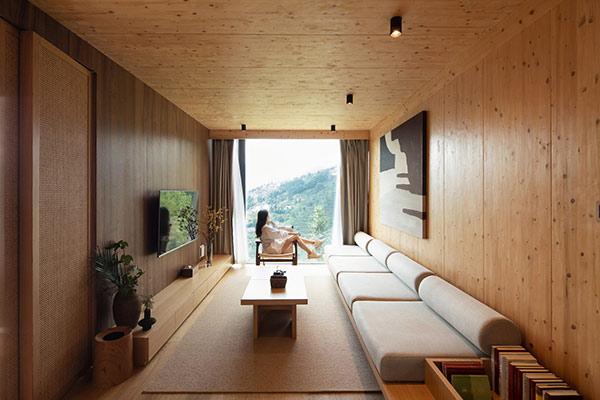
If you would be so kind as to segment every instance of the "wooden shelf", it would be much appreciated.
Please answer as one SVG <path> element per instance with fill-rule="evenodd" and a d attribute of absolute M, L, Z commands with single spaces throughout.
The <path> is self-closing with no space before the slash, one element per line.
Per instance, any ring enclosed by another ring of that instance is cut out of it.
<path fill-rule="evenodd" d="M 212 267 L 206 267 L 204 262 L 196 265 L 193 278 L 179 278 L 154 296 L 154 303 L 153 316 L 157 321 L 151 330 L 144 331 L 139 327 L 133 332 L 134 350 L 134 361 L 136 366 L 144 366 L 150 361 L 180 326 L 227 272 L 232 264 L 232 255 L 214 255 Z"/>
<path fill-rule="evenodd" d="M 489 359 L 467 358 L 427 358 L 426 362 L 425 379 L 426 385 L 436 400 L 462 400 L 462 398 L 454 388 L 435 363 L 445 361 L 460 361 L 483 360 L 486 371 L 489 366 Z M 492 400 L 499 400 L 499 396 L 493 393 Z"/>

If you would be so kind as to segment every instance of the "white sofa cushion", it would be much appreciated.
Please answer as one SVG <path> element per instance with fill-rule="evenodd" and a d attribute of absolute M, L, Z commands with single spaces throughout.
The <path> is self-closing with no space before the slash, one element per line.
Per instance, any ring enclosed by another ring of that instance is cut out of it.
<path fill-rule="evenodd" d="M 368 253 L 360 247 L 356 245 L 326 245 L 324 249 L 324 255 L 326 260 L 329 257 L 334 255 L 339 256 L 360 256 L 371 257 Z"/>
<path fill-rule="evenodd" d="M 422 280 L 426 277 L 434 274 L 433 272 L 403 254 L 399 252 L 397 252 L 390 255 L 387 260 L 387 267 L 392 272 L 414 291 L 418 291 L 419 286 Z"/>
<path fill-rule="evenodd" d="M 368 244 L 373 240 L 373 237 L 364 232 L 360 231 L 354 234 L 354 242 L 361 248 L 366 251 L 367 249 Z"/>
<path fill-rule="evenodd" d="M 338 274 L 338 284 L 344 298 L 349 308 L 352 308 L 352 304 L 356 301 L 363 300 L 396 301 L 411 301 L 420 300 L 419 295 L 408 287 L 393 274 L 389 272 L 375 273 L 342 273 Z"/>
<path fill-rule="evenodd" d="M 377 239 L 372 239 L 374 240 L 370 241 L 367 247 L 367 251 L 381 263 L 381 264 L 386 265 L 388 257 L 393 253 L 398 251 L 383 242 Z"/>
<path fill-rule="evenodd" d="M 372 360 L 377 368 L 382 379 L 389 382 L 415 382 L 424 380 L 425 358 L 432 357 L 477 357 L 482 354 L 467 340 L 430 309 L 422 301 L 393 302 L 374 301 L 356 301 L 353 306 L 352 313 L 358 330 Z"/>
<path fill-rule="evenodd" d="M 419 293 L 424 302 L 439 315 L 486 354 L 490 354 L 492 345 L 516 345 L 521 344 L 521 336 L 519 328 L 510 320 L 491 308 L 437 276 L 430 276 L 423 279 L 419 288 Z"/>
<path fill-rule="evenodd" d="M 372 257 L 350 256 L 330 256 L 327 261 L 328 266 L 332 275 L 337 281 L 339 272 L 352 272 L 354 273 L 359 272 L 367 273 L 378 272 L 389 272 L 389 270 Z"/>

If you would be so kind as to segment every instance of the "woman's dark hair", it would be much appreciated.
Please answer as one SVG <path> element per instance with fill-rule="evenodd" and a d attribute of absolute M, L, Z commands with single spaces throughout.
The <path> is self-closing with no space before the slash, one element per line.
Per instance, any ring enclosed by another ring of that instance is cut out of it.
<path fill-rule="evenodd" d="M 258 212 L 256 227 L 255 234 L 256 232 L 256 237 L 260 237 L 261 235 L 263 226 L 266 224 L 268 216 L 268 211 L 263 209 Z"/>

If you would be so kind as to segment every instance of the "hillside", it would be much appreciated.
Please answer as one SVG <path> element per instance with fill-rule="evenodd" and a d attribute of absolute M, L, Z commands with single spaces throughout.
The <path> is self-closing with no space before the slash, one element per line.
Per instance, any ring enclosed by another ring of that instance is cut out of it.
<path fill-rule="evenodd" d="M 269 184 L 253 189 L 247 193 L 247 214 L 248 224 L 249 254 L 253 256 L 255 249 L 254 244 L 255 236 L 254 232 L 257 212 L 261 209 L 268 209 L 273 220 L 279 225 L 292 226 L 305 236 L 318 237 L 324 239 L 327 243 L 330 240 L 335 196 L 337 168 L 331 168 L 304 175 L 276 184 Z"/>

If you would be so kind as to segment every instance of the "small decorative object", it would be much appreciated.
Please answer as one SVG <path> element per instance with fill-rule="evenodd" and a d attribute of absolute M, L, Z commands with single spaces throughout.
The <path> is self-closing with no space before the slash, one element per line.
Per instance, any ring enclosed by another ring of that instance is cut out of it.
<path fill-rule="evenodd" d="M 274 289 L 278 289 L 285 288 L 287 282 L 287 278 L 285 275 L 285 271 L 281 270 L 276 270 L 273 274 L 270 279 L 271 288 Z"/>
<path fill-rule="evenodd" d="M 95 386 L 105 388 L 114 386 L 124 381 L 132 375 L 133 371 L 133 340 L 131 332 L 131 328 L 123 326 L 117 326 L 98 333 L 95 337 L 93 379 Z"/>
<path fill-rule="evenodd" d="M 113 301 L 113 318 L 117 326 L 126 326 L 131 328 L 135 328 L 137 324 L 141 310 L 141 303 L 137 293 L 138 281 L 144 272 L 133 263 L 133 257 L 124 252 L 128 245 L 127 241 L 119 240 L 121 241 L 109 244 L 103 248 L 97 248 L 94 257 L 94 268 L 98 272 L 117 289 Z"/>
<path fill-rule="evenodd" d="M 194 273 L 194 268 L 190 265 L 185 265 L 180 271 L 180 275 L 185 278 L 192 278 Z"/>
<path fill-rule="evenodd" d="M 212 265 L 213 252 L 214 248 L 214 242 L 218 233 L 221 232 L 223 226 L 227 219 L 226 214 L 228 209 L 224 208 L 219 208 L 215 209 L 209 206 L 204 210 L 201 223 L 206 227 L 202 232 L 202 233 L 206 241 L 207 249 L 207 264 L 208 266 Z"/>
<path fill-rule="evenodd" d="M 156 323 L 156 318 L 152 317 L 151 313 L 153 306 L 153 300 L 152 296 L 145 296 L 143 301 L 144 309 L 144 318 L 137 324 L 142 327 L 144 331 L 150 330 L 153 324 Z"/>

